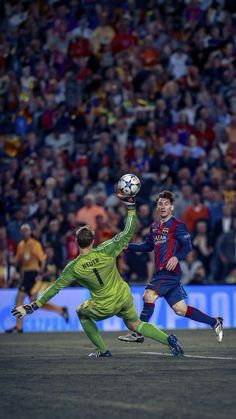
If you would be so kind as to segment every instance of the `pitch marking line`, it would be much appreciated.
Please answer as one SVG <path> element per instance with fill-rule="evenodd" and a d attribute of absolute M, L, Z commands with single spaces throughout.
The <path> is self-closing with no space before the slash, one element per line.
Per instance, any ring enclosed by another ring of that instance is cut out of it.
<path fill-rule="evenodd" d="M 187 358 L 205 359 L 225 360 L 235 360 L 236 362 L 236 358 L 232 357 L 226 357 L 208 356 L 194 355 L 190 355 L 184 354 L 184 357 Z M 170 357 L 174 356 L 172 354 L 161 352 L 140 352 L 141 354 L 150 355 L 166 356 Z"/>

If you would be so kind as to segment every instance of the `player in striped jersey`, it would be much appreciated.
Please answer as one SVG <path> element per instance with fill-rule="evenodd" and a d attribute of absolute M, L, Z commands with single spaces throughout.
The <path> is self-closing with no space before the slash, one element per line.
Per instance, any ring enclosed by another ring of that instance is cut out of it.
<path fill-rule="evenodd" d="M 153 314 L 155 306 L 155 300 L 160 297 L 164 297 L 167 302 L 177 315 L 183 316 L 199 322 L 204 323 L 212 327 L 216 335 L 218 342 L 222 342 L 223 336 L 222 326 L 223 320 L 221 317 L 214 318 L 193 307 L 186 305 L 184 300 L 183 289 L 181 286 L 181 270 L 179 261 L 183 260 L 192 249 L 190 236 L 184 224 L 172 215 L 174 207 L 174 196 L 172 192 L 166 190 L 159 194 L 157 200 L 157 206 L 158 220 L 151 224 L 150 228 L 150 232 L 143 243 L 135 244 L 129 243 L 127 251 L 148 252 L 154 251 L 155 259 L 155 273 L 151 282 L 147 284 L 143 297 L 144 303 L 140 318 L 143 321 L 148 322 Z M 126 342 L 133 342 L 142 343 L 145 339 L 140 333 L 134 332 L 124 336 L 120 336 L 119 340 Z"/>

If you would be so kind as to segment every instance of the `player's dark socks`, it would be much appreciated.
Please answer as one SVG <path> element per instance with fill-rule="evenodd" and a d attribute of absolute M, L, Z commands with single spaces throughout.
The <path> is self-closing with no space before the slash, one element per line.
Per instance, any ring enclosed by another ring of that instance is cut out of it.
<path fill-rule="evenodd" d="M 193 307 L 189 306 L 187 306 L 187 310 L 185 316 L 195 321 L 207 324 L 211 326 L 212 327 L 214 327 L 217 321 L 216 318 L 211 317 L 197 309 Z"/>
<path fill-rule="evenodd" d="M 144 303 L 143 309 L 140 316 L 140 320 L 144 322 L 149 322 L 150 319 L 153 313 L 155 308 L 155 304 L 153 303 Z"/>

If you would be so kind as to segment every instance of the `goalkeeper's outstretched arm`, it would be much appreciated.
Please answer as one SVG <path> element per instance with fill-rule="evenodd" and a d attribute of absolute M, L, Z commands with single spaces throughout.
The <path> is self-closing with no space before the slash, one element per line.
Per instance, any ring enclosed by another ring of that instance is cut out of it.
<path fill-rule="evenodd" d="M 75 280 L 72 265 L 70 262 L 64 269 L 58 279 L 38 297 L 34 302 L 16 307 L 14 307 L 11 311 L 14 316 L 21 319 L 27 314 L 31 314 L 39 308 L 45 304 L 62 289 L 68 286 Z"/>
<path fill-rule="evenodd" d="M 128 210 L 128 214 L 125 225 L 124 230 L 114 236 L 113 238 L 102 243 L 95 249 L 99 250 L 103 250 L 107 255 L 109 255 L 113 257 L 117 257 L 126 246 L 133 235 L 136 227 L 137 218 L 135 208 L 135 197 L 126 197 L 119 193 L 117 195 L 120 200 L 125 204 Z"/>

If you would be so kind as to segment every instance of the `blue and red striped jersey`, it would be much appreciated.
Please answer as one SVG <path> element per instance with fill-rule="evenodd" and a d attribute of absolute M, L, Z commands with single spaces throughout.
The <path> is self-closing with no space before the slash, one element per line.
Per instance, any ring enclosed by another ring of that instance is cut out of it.
<path fill-rule="evenodd" d="M 149 233 L 144 242 L 138 244 L 130 243 L 127 250 L 139 252 L 149 252 L 154 250 L 155 260 L 155 267 L 157 272 L 165 269 L 167 262 L 171 257 L 176 256 L 179 261 L 184 259 L 191 250 L 192 248 L 190 236 L 186 228 L 186 225 L 173 216 L 170 219 L 163 223 L 156 221 L 151 224 Z M 181 270 L 179 262 L 176 267 L 172 272 L 179 274 Z"/>

